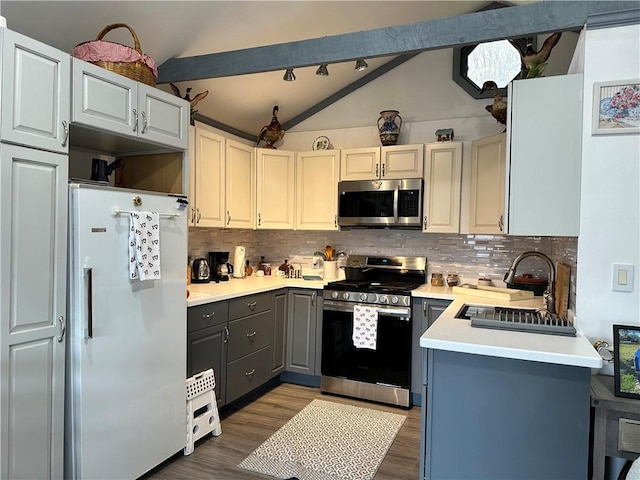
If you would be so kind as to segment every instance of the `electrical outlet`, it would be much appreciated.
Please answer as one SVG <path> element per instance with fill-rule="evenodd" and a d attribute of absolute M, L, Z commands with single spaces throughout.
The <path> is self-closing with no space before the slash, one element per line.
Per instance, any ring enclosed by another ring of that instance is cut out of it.
<path fill-rule="evenodd" d="M 634 265 L 630 264 L 613 264 L 612 287 L 612 291 L 629 292 L 633 292 L 633 283 Z"/>

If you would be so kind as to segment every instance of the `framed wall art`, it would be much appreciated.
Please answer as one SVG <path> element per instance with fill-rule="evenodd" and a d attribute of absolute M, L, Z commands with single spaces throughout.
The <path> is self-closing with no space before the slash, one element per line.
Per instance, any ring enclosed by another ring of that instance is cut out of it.
<path fill-rule="evenodd" d="M 592 134 L 615 134 L 640 133 L 640 79 L 633 80 L 606 82 L 598 82 L 594 84 L 593 112 L 592 125 Z"/>
<path fill-rule="evenodd" d="M 615 387 L 614 394 L 617 396 L 640 399 L 640 326 L 622 325 L 613 325 L 614 349 L 614 381 Z"/>

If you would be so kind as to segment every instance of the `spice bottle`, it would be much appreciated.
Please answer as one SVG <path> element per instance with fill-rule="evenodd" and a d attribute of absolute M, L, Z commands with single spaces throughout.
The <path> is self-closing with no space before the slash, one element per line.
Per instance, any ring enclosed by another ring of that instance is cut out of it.
<path fill-rule="evenodd" d="M 253 272 L 253 268 L 250 265 L 250 261 L 248 260 L 246 260 L 245 272 L 245 276 L 251 276 Z"/>
<path fill-rule="evenodd" d="M 291 268 L 291 267 L 288 263 L 288 259 L 285 259 L 283 265 L 282 263 L 279 267 L 279 270 L 284 272 L 285 274 L 285 276 L 287 276 Z"/>
<path fill-rule="evenodd" d="M 432 273 L 431 281 L 431 285 L 434 286 L 444 286 L 444 281 L 443 274 L 439 273 Z"/>
<path fill-rule="evenodd" d="M 459 284 L 459 279 L 458 275 L 454 273 L 450 273 L 447 277 L 447 285 L 451 287 L 456 286 Z"/>

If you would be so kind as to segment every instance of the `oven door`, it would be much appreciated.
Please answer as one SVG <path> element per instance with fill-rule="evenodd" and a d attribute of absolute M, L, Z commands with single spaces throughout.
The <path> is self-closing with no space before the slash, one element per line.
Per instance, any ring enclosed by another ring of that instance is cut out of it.
<path fill-rule="evenodd" d="M 345 378 L 351 380 L 410 389 L 411 375 L 412 326 L 410 307 L 402 307 L 382 306 L 378 308 L 377 339 L 376 349 L 356 348 L 352 340 L 354 303 L 325 300 L 323 310 L 321 372 L 325 376 Z"/>

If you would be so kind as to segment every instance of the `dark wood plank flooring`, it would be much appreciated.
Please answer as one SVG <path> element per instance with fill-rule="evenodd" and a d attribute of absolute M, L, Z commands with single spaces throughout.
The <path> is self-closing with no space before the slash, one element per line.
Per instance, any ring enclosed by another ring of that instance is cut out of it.
<path fill-rule="evenodd" d="M 267 480 L 275 478 L 238 468 L 238 464 L 271 435 L 314 399 L 345 403 L 407 415 L 407 419 L 401 428 L 375 476 L 375 480 L 414 480 L 419 479 L 420 407 L 407 410 L 334 396 L 321 394 L 318 388 L 314 388 L 283 383 L 269 390 L 252 396 L 221 411 L 222 433 L 219 437 L 207 435 L 196 443 L 195 451 L 189 456 L 177 455 L 147 474 L 144 478 L 156 480 L 258 480 L 262 479 Z"/>

